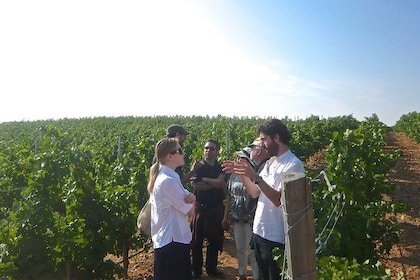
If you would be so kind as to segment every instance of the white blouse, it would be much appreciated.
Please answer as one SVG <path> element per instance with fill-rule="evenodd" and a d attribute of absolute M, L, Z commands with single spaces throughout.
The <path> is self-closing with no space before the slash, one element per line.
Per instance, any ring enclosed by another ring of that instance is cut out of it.
<path fill-rule="evenodd" d="M 190 193 L 183 186 L 177 173 L 165 165 L 161 165 L 155 182 L 153 192 L 150 198 L 151 206 L 151 233 L 154 248 L 161 248 L 172 242 L 176 242 L 186 244 L 191 244 L 192 236 L 188 220 L 187 214 L 193 206 L 193 204 L 188 204 L 184 202 L 185 197 Z"/>

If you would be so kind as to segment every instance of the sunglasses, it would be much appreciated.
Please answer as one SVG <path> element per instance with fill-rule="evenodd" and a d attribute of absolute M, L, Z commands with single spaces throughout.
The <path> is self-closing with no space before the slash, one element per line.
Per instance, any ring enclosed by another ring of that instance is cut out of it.
<path fill-rule="evenodd" d="M 174 151 L 169 153 L 170 154 L 184 154 L 184 152 L 182 148 L 181 147 L 179 148 Z"/>

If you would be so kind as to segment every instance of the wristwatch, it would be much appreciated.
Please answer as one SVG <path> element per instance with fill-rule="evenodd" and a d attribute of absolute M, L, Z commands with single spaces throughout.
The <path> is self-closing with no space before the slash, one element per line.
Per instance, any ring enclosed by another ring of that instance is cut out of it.
<path fill-rule="evenodd" d="M 254 183 L 257 185 L 263 181 L 262 177 L 260 176 L 259 176 L 255 179 Z"/>

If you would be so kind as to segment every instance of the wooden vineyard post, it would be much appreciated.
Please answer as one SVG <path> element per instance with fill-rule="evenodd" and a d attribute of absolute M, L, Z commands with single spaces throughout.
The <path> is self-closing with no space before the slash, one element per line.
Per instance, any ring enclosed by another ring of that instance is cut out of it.
<path fill-rule="evenodd" d="M 310 180 L 306 177 L 304 173 L 291 173 L 282 175 L 282 182 L 283 186 L 281 200 L 284 213 L 285 235 L 285 253 L 287 257 L 287 274 L 290 279 L 294 279 L 309 280 L 316 279 L 315 235 L 314 216 L 312 200 L 312 192 Z"/>

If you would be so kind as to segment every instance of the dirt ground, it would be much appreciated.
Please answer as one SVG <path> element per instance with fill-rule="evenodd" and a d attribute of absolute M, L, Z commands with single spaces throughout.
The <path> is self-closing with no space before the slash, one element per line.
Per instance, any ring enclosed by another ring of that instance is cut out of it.
<path fill-rule="evenodd" d="M 420 145 L 418 144 L 401 133 L 389 133 L 387 139 L 388 144 L 386 148 L 389 151 L 397 149 L 401 149 L 404 153 L 399 159 L 395 167 L 390 171 L 388 180 L 397 186 L 396 194 L 391 199 L 396 202 L 405 202 L 410 204 L 413 208 L 409 212 L 397 215 L 400 227 L 400 242 L 394 246 L 388 256 L 384 256 L 382 262 L 383 266 L 391 270 L 394 277 L 397 277 L 398 272 L 404 273 L 404 279 L 409 280 L 420 279 L 420 205 L 419 201 L 420 197 Z M 153 280 L 153 252 L 137 254 L 130 259 L 128 278 L 134 280 Z M 231 232 L 227 231 L 225 234 L 225 238 L 224 250 L 219 257 L 219 269 L 225 273 L 225 280 L 232 280 L 237 279 L 237 266 L 234 241 Z M 310 159 L 306 164 L 307 169 L 320 170 L 324 169 L 323 153 L 319 152 Z M 248 267 L 247 279 L 252 280 L 251 268 Z M 204 273 L 200 279 L 215 279 L 208 276 Z"/>
<path fill-rule="evenodd" d="M 399 159 L 395 167 L 389 172 L 389 181 L 396 185 L 396 193 L 391 199 L 395 202 L 403 202 L 408 203 L 413 207 L 410 211 L 397 215 L 400 227 L 400 242 L 393 247 L 389 255 L 384 257 L 382 261 L 384 267 L 391 269 L 393 275 L 396 276 L 400 270 L 404 273 L 405 279 L 409 280 L 420 279 L 420 183 L 420 145 L 411 139 L 400 133 L 389 133 L 387 139 L 388 144 L 387 149 L 393 150 L 396 149 L 401 149 L 404 154 Z"/>

